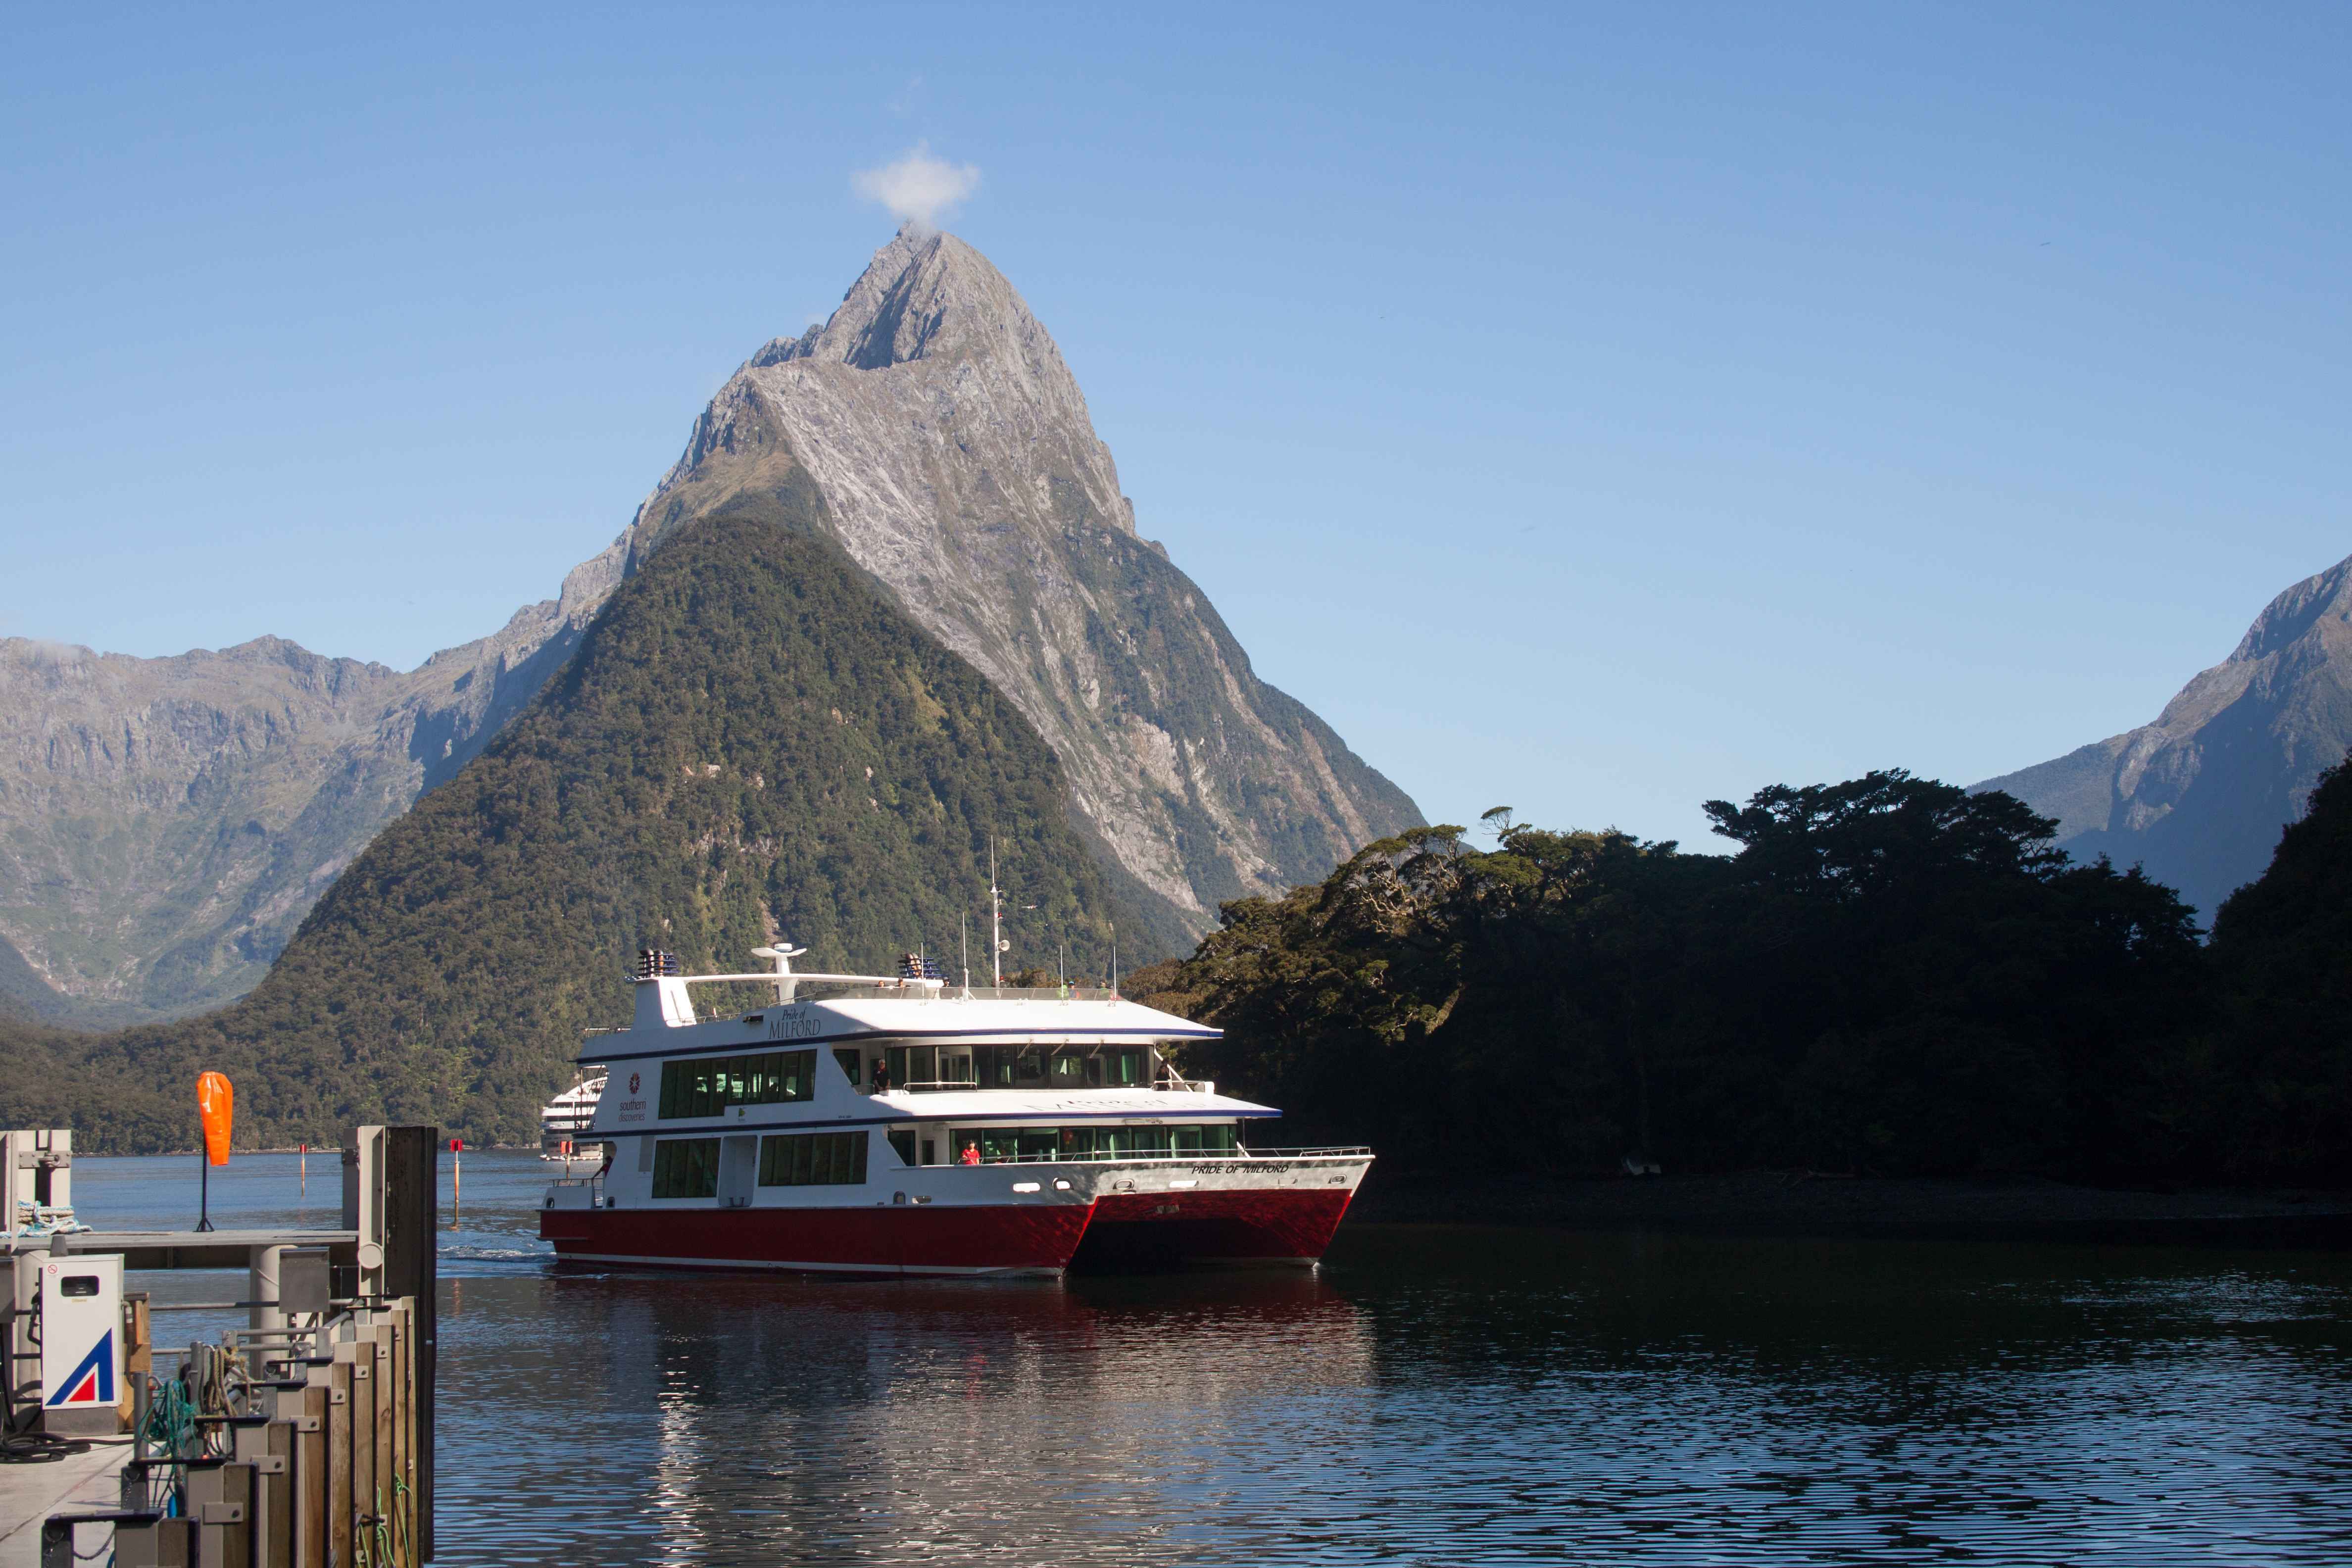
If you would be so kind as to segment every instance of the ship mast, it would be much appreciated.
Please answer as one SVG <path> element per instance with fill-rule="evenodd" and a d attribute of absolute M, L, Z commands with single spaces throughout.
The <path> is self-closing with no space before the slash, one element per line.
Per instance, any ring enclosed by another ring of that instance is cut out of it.
<path fill-rule="evenodd" d="M 992 930 L 991 945 L 992 986 L 1002 989 L 1001 955 L 1003 944 L 1001 936 L 1001 892 L 997 883 L 995 844 L 992 836 L 991 846 L 991 878 L 990 891 L 992 910 Z"/>

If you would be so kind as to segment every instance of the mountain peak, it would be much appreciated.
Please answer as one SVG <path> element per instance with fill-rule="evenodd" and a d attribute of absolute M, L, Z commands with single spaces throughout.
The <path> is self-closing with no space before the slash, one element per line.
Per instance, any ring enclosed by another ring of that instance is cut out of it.
<path fill-rule="evenodd" d="M 2262 875 L 2283 826 L 2298 819 L 2321 773 L 2342 759 L 2352 743 L 2352 558 L 2288 587 L 2265 606 L 2228 658 L 2194 677 L 2151 723 L 1975 787 L 2003 789 L 2060 822 L 2060 846 L 2082 860 L 2104 852 L 2123 864 L 2139 863 L 2210 915 L 2233 889 Z"/>
<path fill-rule="evenodd" d="M 859 370 L 879 370 L 923 360 L 959 360 L 1010 353 L 1036 370 L 1062 368 L 1059 354 L 1021 296 L 984 256 L 953 235 L 908 223 L 876 254 L 828 321 L 796 339 L 774 339 L 751 359 L 754 368 L 803 359 L 844 363 Z"/>
<path fill-rule="evenodd" d="M 933 637 L 983 674 L 1055 750 L 1076 811 L 1167 949 L 1187 947 L 1213 923 L 1219 902 L 1318 879 L 1359 845 L 1422 820 L 1415 806 L 1301 704 L 1265 685 L 1200 589 L 1136 532 L 1135 513 L 1075 377 L 1030 306 L 986 258 L 953 235 L 908 226 L 878 250 L 823 327 L 766 346 L 712 399 L 677 464 L 642 507 L 623 547 L 637 562 L 692 519 L 773 503 L 831 536 Z"/>
<path fill-rule="evenodd" d="M 2352 557 L 2298 583 L 2278 595 L 2259 615 L 2231 658 L 2231 662 L 2258 659 L 2281 651 L 2307 635 L 2320 620 L 2332 614 L 2340 621 L 2352 620 Z"/>

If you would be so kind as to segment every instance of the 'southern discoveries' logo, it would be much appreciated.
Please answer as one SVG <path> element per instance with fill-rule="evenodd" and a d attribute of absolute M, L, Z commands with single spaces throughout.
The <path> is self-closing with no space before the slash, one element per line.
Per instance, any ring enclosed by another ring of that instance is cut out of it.
<path fill-rule="evenodd" d="M 646 1118 L 646 1105 L 642 1099 L 632 1099 L 619 1103 L 616 1120 L 623 1122 L 643 1121 Z M 642 1082 L 640 1074 L 633 1071 L 628 1078 L 628 1091 L 633 1097 L 641 1091 Z"/>

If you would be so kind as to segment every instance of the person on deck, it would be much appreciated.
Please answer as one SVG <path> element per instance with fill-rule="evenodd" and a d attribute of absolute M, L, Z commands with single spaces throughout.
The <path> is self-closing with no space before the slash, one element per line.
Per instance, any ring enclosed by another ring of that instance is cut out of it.
<path fill-rule="evenodd" d="M 965 1165 L 976 1165 L 982 1163 L 982 1156 L 977 1142 L 968 1142 L 964 1147 L 961 1158 L 961 1163 Z"/>

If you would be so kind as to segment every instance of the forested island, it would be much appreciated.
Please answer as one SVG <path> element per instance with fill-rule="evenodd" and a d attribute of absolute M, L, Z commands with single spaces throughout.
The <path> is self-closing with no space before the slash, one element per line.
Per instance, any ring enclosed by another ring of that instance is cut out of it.
<path fill-rule="evenodd" d="M 1188 1066 L 1229 1090 L 1286 1107 L 1284 1142 L 1370 1142 L 1391 1169 L 1582 1176 L 1657 1166 L 1678 1173 L 1766 1169 L 1876 1176 L 2045 1176 L 2075 1183 L 2343 1184 L 2352 1100 L 2352 914 L 2342 890 L 2352 864 L 2352 765 L 2326 774 L 2263 876 L 2223 903 L 2208 942 L 2178 894 L 2133 869 L 2074 862 L 2051 846 L 2055 826 L 2015 799 L 1885 771 L 1837 784 L 1774 788 L 1705 808 L 1738 853 L 1708 856 L 1612 831 L 1555 831 L 1488 812 L 1495 847 L 1481 850 L 1461 826 L 1433 826 L 1371 843 L 1318 886 L 1231 903 L 1194 955 L 1133 975 L 1129 993 L 1225 1028 L 1222 1042 L 1192 1050 Z"/>

